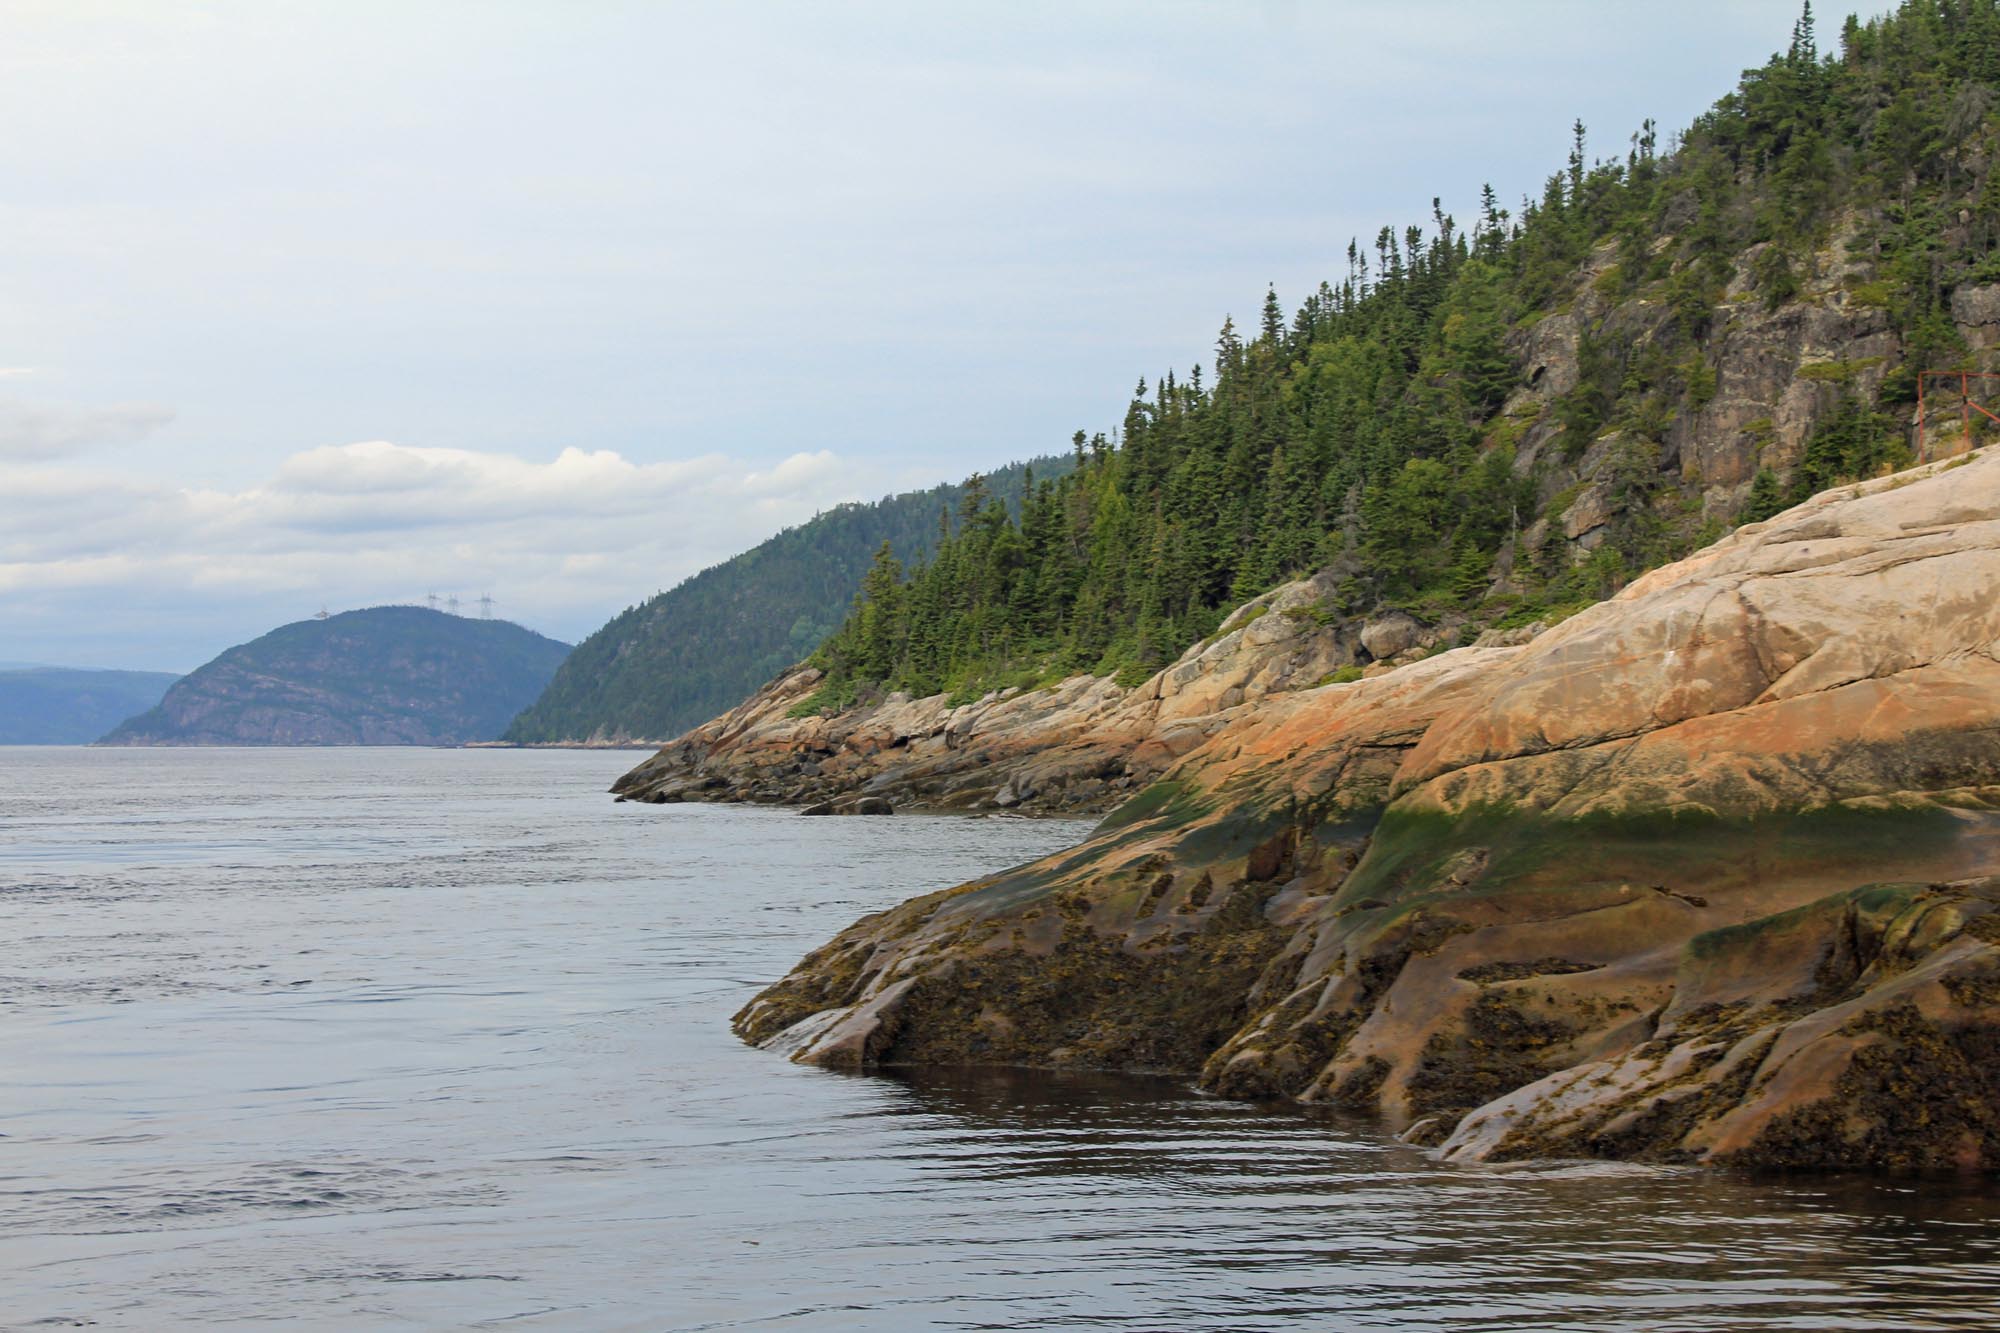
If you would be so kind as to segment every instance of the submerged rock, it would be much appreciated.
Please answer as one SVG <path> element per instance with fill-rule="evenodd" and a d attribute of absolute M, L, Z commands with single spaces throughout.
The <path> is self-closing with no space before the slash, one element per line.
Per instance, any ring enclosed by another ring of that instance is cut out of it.
<path fill-rule="evenodd" d="M 2000 716 L 2000 450 L 1826 494 L 1665 569 L 1523 645 L 1461 648 L 1350 683 L 1271 689 L 1348 649 L 1284 640 L 1293 668 L 1264 678 L 1243 663 L 1242 635 L 1281 617 L 1264 615 L 1154 679 L 1149 713 L 1075 683 L 1056 693 L 1106 755 L 1143 711 L 1145 736 L 1099 773 L 1153 779 L 1078 848 L 866 918 L 818 950 L 736 1016 L 740 1035 L 828 1065 L 980 1062 L 1186 1072 L 1225 1096 L 1281 1096 L 1379 1111 L 1455 1161 L 1562 1155 L 1794 1166 L 2000 1165 Z M 1048 789 L 1087 742 L 1067 731 L 1047 765 L 1000 775 L 1017 798 Z M 866 735 L 820 730 L 822 769 L 840 769 Z M 878 717 L 882 744 L 918 744 Z M 1169 708 L 1194 691 L 1208 712 Z M 1026 711 L 1011 744 L 1032 745 Z M 1202 673 L 1209 652 L 1235 665 Z"/>

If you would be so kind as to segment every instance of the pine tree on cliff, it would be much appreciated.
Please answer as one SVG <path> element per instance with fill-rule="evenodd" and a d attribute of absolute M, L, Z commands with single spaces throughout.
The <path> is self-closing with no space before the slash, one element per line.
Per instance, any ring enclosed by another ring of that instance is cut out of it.
<path fill-rule="evenodd" d="M 1768 468 L 1760 468 L 1756 474 L 1741 516 L 1743 522 L 1750 523 L 1763 521 L 1782 511 L 1786 506 L 1783 489 L 1776 474 Z"/>

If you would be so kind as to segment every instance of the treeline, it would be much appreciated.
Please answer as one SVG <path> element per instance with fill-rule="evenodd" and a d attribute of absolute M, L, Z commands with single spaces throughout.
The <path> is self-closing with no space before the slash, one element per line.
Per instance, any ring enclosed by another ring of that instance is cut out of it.
<path fill-rule="evenodd" d="M 810 707 L 838 708 L 868 689 L 974 692 L 1084 670 L 1139 680 L 1215 630 L 1229 608 L 1287 578 L 1332 564 L 1344 577 L 1328 618 L 1389 606 L 1489 623 L 1563 613 L 1720 534 L 1662 465 L 1669 427 L 1716 394 L 1711 338 L 1740 262 L 1753 252 L 1754 298 L 1774 308 L 1796 296 L 1843 209 L 1864 217 L 1857 240 L 1875 275 L 1849 298 L 1886 309 L 1906 353 L 1875 401 L 1849 392 L 1791 476 L 1759 475 L 1744 518 L 1899 461 L 1900 439 L 1883 409 L 1914 394 L 1913 367 L 1961 364 L 1969 354 L 1948 314 L 1954 286 L 2000 279 L 1999 18 L 1995 0 L 1919 0 L 1880 20 L 1845 22 L 1836 52 L 1822 55 L 1809 6 L 1782 50 L 1663 150 L 1649 121 L 1615 159 L 1590 161 L 1580 122 L 1565 166 L 1511 211 L 1488 188 L 1468 228 L 1434 204 L 1427 226 L 1382 229 L 1369 246 L 1349 245 L 1346 274 L 1288 311 L 1270 291 L 1252 329 L 1224 321 L 1211 365 L 1140 382 L 1115 437 L 1076 435 L 1070 474 L 1037 480 L 1017 516 L 976 487 L 967 489 L 933 553 L 906 566 L 883 547 L 848 618 L 814 657 L 829 679 Z M 1509 337 L 1574 301 L 1587 257 L 1610 243 L 1617 259 L 1590 280 L 1610 300 L 1644 298 L 1671 313 L 1641 338 L 1593 329 L 1580 342 L 1578 385 L 1549 408 L 1561 433 L 1536 469 L 1516 469 L 1514 446 L 1544 414 L 1513 418 L 1499 411 L 1522 380 Z M 1551 477 L 1605 438 L 1616 443 L 1597 476 L 1610 478 L 1608 539 L 1584 556 L 1549 522 L 1530 550 L 1528 531 L 1568 502 Z"/>
<path fill-rule="evenodd" d="M 592 740 L 667 739 L 732 707 L 787 667 L 800 661 L 838 627 L 875 551 L 884 544 L 917 555 L 929 552 L 938 538 L 938 513 L 958 503 L 962 486 L 942 486 L 834 508 L 623 612 L 576 647 L 536 702 L 514 719 L 504 739 L 523 744 Z M 982 500 L 1018 508 L 1030 476 L 1029 465 L 1013 464 L 978 482 Z M 1068 465 L 1064 458 L 1035 460 L 1042 476 L 1059 475 Z"/>

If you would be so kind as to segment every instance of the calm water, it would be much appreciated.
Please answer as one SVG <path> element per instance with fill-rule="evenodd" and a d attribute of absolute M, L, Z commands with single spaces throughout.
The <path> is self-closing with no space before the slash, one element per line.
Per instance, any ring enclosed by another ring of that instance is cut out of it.
<path fill-rule="evenodd" d="M 1080 824 L 917 817 L 840 821 L 734 808 L 616 806 L 601 791 L 632 755 L 453 751 L 0 751 L 0 1326 L 244 1326 L 763 1329 L 1901 1329 L 1989 1327 L 2000 1320 L 2000 1187 L 1986 1183 L 1731 1179 L 1589 1165 L 1506 1172 L 1438 1168 L 1369 1127 L 1193 1097 L 1172 1083 L 995 1073 L 904 1079 L 805 1070 L 735 1044 L 725 1021 L 753 990 L 863 911 L 1074 841 Z"/>

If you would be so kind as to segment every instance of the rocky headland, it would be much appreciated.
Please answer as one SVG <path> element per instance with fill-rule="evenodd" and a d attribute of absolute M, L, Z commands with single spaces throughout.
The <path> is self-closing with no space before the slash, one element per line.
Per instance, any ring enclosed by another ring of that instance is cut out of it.
<path fill-rule="evenodd" d="M 810 710 L 824 674 L 809 663 L 797 666 L 733 709 L 683 735 L 613 788 L 625 799 L 653 802 L 716 800 L 815 805 L 867 794 L 898 806 L 1080 813 L 1107 812 L 1229 724 L 1237 709 L 1347 675 L 1373 675 L 1464 642 L 1488 646 L 1524 643 L 1539 626 L 1496 631 L 1461 615 L 1426 624 L 1398 611 L 1359 617 L 1335 611 L 1348 568 L 1335 566 L 1251 600 L 1165 670 L 1131 690 L 1106 677 L 1078 675 L 1047 689 L 1003 689 L 973 700 L 900 694 L 824 716 Z M 1752 302 L 1758 251 L 1738 256 L 1709 340 L 1716 390 L 1703 407 L 1678 415 L 1662 434 L 1660 463 L 1671 480 L 1674 507 L 1724 524 L 1741 511 L 1761 467 L 1791 472 L 1849 393 L 1872 395 L 1895 365 L 1896 338 L 1882 309 L 1852 299 L 1851 284 L 1874 274 L 1855 243 L 1862 219 L 1847 215 L 1834 230 L 1793 301 Z M 1601 280 L 1617 266 L 1618 249 L 1606 243 L 1589 255 L 1571 306 L 1510 335 L 1507 354 L 1523 368 L 1523 383 L 1508 396 L 1490 442 L 1511 434 L 1517 473 L 1538 478 L 1537 514 L 1524 514 L 1519 550 L 1556 549 L 1563 566 L 1586 562 L 1612 535 L 1627 435 L 1611 429 L 1574 457 L 1566 448 L 1558 408 L 1584 375 L 1591 341 L 1613 336 L 1643 347 L 1667 337 L 1673 313 L 1656 299 L 1613 299 Z M 2000 284 L 1962 288 L 1953 298 L 1954 328 L 1981 353 L 2000 346 Z M 1952 403 L 1921 443 L 1934 455 L 1965 452 Z M 1505 550 L 1493 569 L 1492 595 L 1507 594 L 1523 580 Z"/>
<path fill-rule="evenodd" d="M 865 797 L 930 809 L 1092 813 L 1109 810 L 1226 727 L 1242 710 L 1269 695 L 1312 686 L 1368 655 L 1353 627 L 1322 623 L 1315 613 L 1327 590 L 1318 579 L 1280 587 L 1236 612 L 1212 641 L 1191 648 L 1177 664 L 1136 688 L 1123 689 L 1110 679 L 1080 674 L 1043 690 L 1008 689 L 962 704 L 943 694 L 920 698 L 894 693 L 879 703 L 826 716 L 803 710 L 823 679 L 818 668 L 799 666 L 729 713 L 691 731 L 621 778 L 614 790 L 621 798 L 656 803 L 714 800 L 814 806 Z M 1363 629 L 1379 649 L 1420 657 L 1423 630 L 1406 617 L 1392 617 Z"/>
<path fill-rule="evenodd" d="M 737 1015 L 740 1035 L 815 1064 L 982 1063 L 1185 1072 L 1220 1094 L 1374 1110 L 1455 1161 L 1568 1155 L 1783 1166 L 2000 1167 L 2000 482 L 1998 449 L 1835 490 L 1638 579 L 1614 598 L 1531 637 L 1428 652 L 1423 626 L 1320 624 L 1316 586 L 1296 583 L 1249 604 L 1214 639 L 1133 691 L 1085 678 L 965 704 L 897 698 L 834 717 L 792 716 L 815 682 L 799 671 L 627 775 L 628 798 L 818 801 L 863 795 L 963 808 L 1116 809 L 1077 849 L 866 918 L 811 955 Z"/>

